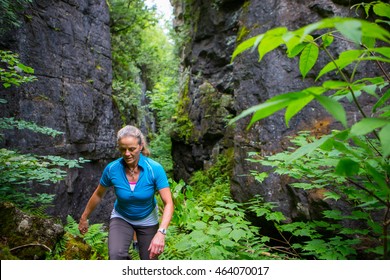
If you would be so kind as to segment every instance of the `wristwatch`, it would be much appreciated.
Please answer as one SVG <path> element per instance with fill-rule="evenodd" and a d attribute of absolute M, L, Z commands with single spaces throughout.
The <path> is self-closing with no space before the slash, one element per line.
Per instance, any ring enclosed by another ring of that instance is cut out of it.
<path fill-rule="evenodd" d="M 157 230 L 159 231 L 157 232 L 160 232 L 164 235 L 166 235 L 167 232 L 165 228 L 161 228 Z"/>

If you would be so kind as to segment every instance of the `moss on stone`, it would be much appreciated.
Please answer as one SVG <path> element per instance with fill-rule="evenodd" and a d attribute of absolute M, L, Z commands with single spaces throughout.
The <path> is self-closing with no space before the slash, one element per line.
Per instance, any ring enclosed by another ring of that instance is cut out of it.
<path fill-rule="evenodd" d="M 188 109 L 190 104 L 189 91 L 190 75 L 186 73 L 184 79 L 185 81 L 181 92 L 181 96 L 178 103 L 177 110 L 176 120 L 175 121 L 176 125 L 174 131 L 175 137 L 182 139 L 187 143 L 193 138 L 192 136 L 193 134 L 194 126 L 188 115 Z"/>
<path fill-rule="evenodd" d="M 63 254 L 65 259 L 68 260 L 87 260 L 92 259 L 92 250 L 90 246 L 84 242 L 81 238 L 72 236 L 69 232 L 65 234 L 66 241 L 65 250 Z"/>

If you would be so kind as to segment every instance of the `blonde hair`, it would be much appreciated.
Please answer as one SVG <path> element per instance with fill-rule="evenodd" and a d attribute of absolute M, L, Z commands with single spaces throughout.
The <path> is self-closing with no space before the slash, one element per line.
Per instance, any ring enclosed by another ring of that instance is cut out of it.
<path fill-rule="evenodd" d="M 136 127 L 128 125 L 118 131 L 117 136 L 117 142 L 119 142 L 122 138 L 127 137 L 133 137 L 138 139 L 138 143 L 143 146 L 141 153 L 146 156 L 150 156 L 150 152 L 147 146 L 146 138 L 145 137 L 141 131 Z"/>

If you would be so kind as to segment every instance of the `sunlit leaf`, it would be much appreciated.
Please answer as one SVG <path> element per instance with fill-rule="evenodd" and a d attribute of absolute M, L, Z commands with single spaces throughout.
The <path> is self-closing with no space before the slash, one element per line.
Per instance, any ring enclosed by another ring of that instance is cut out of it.
<path fill-rule="evenodd" d="M 358 59 L 363 52 L 362 50 L 348 50 L 350 51 L 345 51 L 340 54 L 339 59 L 330 62 L 322 68 L 316 79 L 317 80 L 322 76 L 327 73 L 334 70 L 341 70 L 350 64 Z"/>
<path fill-rule="evenodd" d="M 386 58 L 390 58 L 390 48 L 388 47 L 381 47 L 379 48 L 373 48 L 369 49 L 370 52 L 382 54 L 382 55 L 388 57 Z"/>
<path fill-rule="evenodd" d="M 324 88 L 335 90 L 339 89 L 343 89 L 349 86 L 350 84 L 344 81 L 333 80 L 329 80 L 327 81 L 326 81 L 322 84 Z"/>
<path fill-rule="evenodd" d="M 235 50 L 232 55 L 232 57 L 231 61 L 233 61 L 234 60 L 236 56 L 249 49 L 252 48 L 255 43 L 256 42 L 264 36 L 263 34 L 256 36 L 244 41 L 245 42 L 240 43 Z"/>
<path fill-rule="evenodd" d="M 305 78 L 307 74 L 313 67 L 316 63 L 318 58 L 319 52 L 319 50 L 318 46 L 313 43 L 310 43 L 306 45 L 301 54 L 299 64 L 299 68 L 303 78 Z"/>
<path fill-rule="evenodd" d="M 261 105 L 263 105 L 262 107 L 255 112 L 250 122 L 249 126 L 251 126 L 256 122 L 269 116 L 282 109 L 286 107 L 292 102 L 307 96 L 307 92 L 301 91 L 303 92 L 294 92 L 280 95 L 270 99 Z"/>
<path fill-rule="evenodd" d="M 379 16 L 390 18 L 390 5 L 388 4 L 382 3 L 380 2 L 373 6 L 373 12 Z"/>
<path fill-rule="evenodd" d="M 277 27 L 279 28 L 272 29 L 267 32 L 266 32 L 264 37 L 261 41 L 258 47 L 259 57 L 259 61 L 261 61 L 264 56 L 264 55 L 280 46 L 280 45 L 284 43 L 282 36 L 288 31 L 286 27 Z"/>
<path fill-rule="evenodd" d="M 245 231 L 241 229 L 235 229 L 229 234 L 229 238 L 230 237 L 236 241 L 236 242 L 240 240 L 241 239 L 245 238 L 247 234 L 246 231 Z"/>
<path fill-rule="evenodd" d="M 381 142 L 383 156 L 386 157 L 390 155 L 390 124 L 388 124 L 384 126 L 379 133 L 379 137 Z"/>
<path fill-rule="evenodd" d="M 350 40 L 357 44 L 360 44 L 362 40 L 362 25 L 360 21 L 356 20 L 350 20 L 341 22 L 335 24 L 336 29 L 345 37 Z"/>
<path fill-rule="evenodd" d="M 372 23 L 367 21 L 361 20 L 362 31 L 364 35 L 364 36 L 373 38 L 379 40 L 389 43 L 390 43 L 390 32 L 385 29 L 379 25 L 375 23 Z"/>
<path fill-rule="evenodd" d="M 390 123 L 390 121 L 388 120 L 376 118 L 365 118 L 360 121 L 354 124 L 351 129 L 351 134 L 356 135 L 365 135 L 371 132 L 376 129 L 384 126 Z"/>
<path fill-rule="evenodd" d="M 331 135 L 327 135 L 313 142 L 303 146 L 297 149 L 297 150 L 287 157 L 286 162 L 289 163 L 307 154 L 309 154 L 319 147 L 323 144 L 330 138 L 333 136 Z"/>
<path fill-rule="evenodd" d="M 342 220 L 344 217 L 341 212 L 340 210 L 325 210 L 324 212 L 323 210 L 324 217 L 333 219 L 338 220 Z"/>
<path fill-rule="evenodd" d="M 293 101 L 289 103 L 287 109 L 285 113 L 285 118 L 286 126 L 288 126 L 291 119 L 294 116 L 300 111 L 309 103 L 314 99 L 314 95 L 310 95 L 306 96 L 297 100 Z"/>
<path fill-rule="evenodd" d="M 330 192 L 325 192 L 324 195 L 324 199 L 333 199 L 337 201 L 337 199 L 338 201 L 341 197 L 342 196 L 334 192 L 332 192 L 328 191 Z"/>
<path fill-rule="evenodd" d="M 286 45 L 287 49 L 287 54 L 290 58 L 294 57 L 300 53 L 303 49 L 307 43 L 305 42 L 301 42 L 301 39 L 293 33 L 291 32 L 286 32 L 282 37 L 282 38 Z"/>
<path fill-rule="evenodd" d="M 250 126 L 255 122 L 261 119 L 271 115 L 276 112 L 284 108 L 289 104 L 290 100 L 288 99 L 282 99 L 280 100 L 268 101 L 264 103 L 260 104 L 257 105 L 245 110 L 240 114 L 229 122 L 229 124 L 231 124 L 242 118 L 243 118 L 253 113 L 258 114 L 256 118 L 251 120 L 250 125 L 248 126 Z"/>
<path fill-rule="evenodd" d="M 331 45 L 334 40 L 334 36 L 333 36 L 329 34 L 324 34 L 326 35 L 322 36 L 323 44 L 324 47 L 327 47 Z"/>
<path fill-rule="evenodd" d="M 378 101 L 373 107 L 372 111 L 374 112 L 378 111 L 376 110 L 387 102 L 386 101 L 390 99 L 390 88 L 389 91 L 388 89 L 386 93 L 385 91 L 385 93 Z"/>

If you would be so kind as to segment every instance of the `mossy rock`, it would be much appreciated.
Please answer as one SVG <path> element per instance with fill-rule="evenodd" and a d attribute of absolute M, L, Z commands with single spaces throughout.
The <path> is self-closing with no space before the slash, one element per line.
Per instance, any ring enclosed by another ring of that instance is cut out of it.
<path fill-rule="evenodd" d="M 78 237 L 75 237 L 68 233 L 67 234 L 66 232 L 65 237 L 67 241 L 65 250 L 63 254 L 66 260 L 88 260 L 92 258 L 92 250 L 90 246 L 84 242 L 82 238 Z"/>
<path fill-rule="evenodd" d="M 1 225 L 0 230 L 1 237 L 5 246 L 9 248 L 9 253 L 22 260 L 45 259 L 48 252 L 51 252 L 54 248 L 58 240 L 63 236 L 64 232 L 63 226 L 53 219 L 45 217 L 40 217 L 28 214 L 15 207 L 12 203 L 0 203 L 0 221 Z"/>

